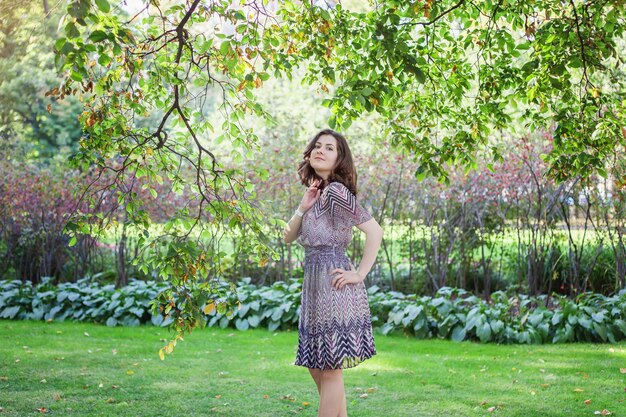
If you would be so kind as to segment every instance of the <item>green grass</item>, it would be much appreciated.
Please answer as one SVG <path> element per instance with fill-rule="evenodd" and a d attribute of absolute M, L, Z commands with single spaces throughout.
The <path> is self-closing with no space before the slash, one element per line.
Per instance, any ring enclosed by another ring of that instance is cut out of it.
<path fill-rule="evenodd" d="M 165 329 L 152 327 L 112 328 L 91 324 L 0 320 L 0 416 L 41 416 L 37 409 L 45 406 L 48 415 L 71 416 L 287 416 L 291 415 L 316 416 L 318 398 L 315 386 L 306 369 L 293 365 L 298 333 L 206 328 L 187 336 L 164 361 L 159 360 L 157 350 L 164 344 L 159 339 L 171 336 Z M 421 341 L 399 336 L 375 335 L 378 355 L 357 367 L 344 371 L 349 416 L 361 417 L 444 416 L 594 416 L 595 411 L 609 410 L 614 417 L 626 416 L 626 375 L 619 370 L 626 367 L 626 343 L 611 345 L 576 344 L 562 345 L 491 345 L 434 340 Z"/>

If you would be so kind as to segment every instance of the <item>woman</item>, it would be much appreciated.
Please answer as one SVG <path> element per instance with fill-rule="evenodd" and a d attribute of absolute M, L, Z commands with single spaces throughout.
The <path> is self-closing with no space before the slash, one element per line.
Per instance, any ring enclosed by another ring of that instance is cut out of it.
<path fill-rule="evenodd" d="M 302 183 L 308 187 L 298 208 L 284 230 L 284 242 L 289 243 L 296 240 L 305 248 L 304 278 L 299 326 L 299 339 L 295 365 L 307 367 L 316 384 L 320 397 L 318 417 L 347 417 L 346 404 L 342 370 L 355 366 L 376 354 L 372 331 L 370 313 L 366 290 L 363 281 L 373 266 L 383 235 L 383 230 L 367 211 L 356 201 L 356 188 L 357 176 L 349 147 L 344 137 L 333 130 L 327 129 L 319 132 L 308 144 L 298 170 Z M 353 267 L 344 251 L 351 239 L 353 225 L 366 234 L 364 253 L 358 268 Z"/>

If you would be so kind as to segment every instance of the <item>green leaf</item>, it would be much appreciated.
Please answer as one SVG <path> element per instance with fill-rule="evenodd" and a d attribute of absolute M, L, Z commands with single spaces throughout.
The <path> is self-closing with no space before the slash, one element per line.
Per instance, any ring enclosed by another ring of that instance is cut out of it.
<path fill-rule="evenodd" d="M 476 333 L 482 343 L 489 341 L 491 337 L 491 328 L 488 322 L 483 323 L 477 327 Z"/>
<path fill-rule="evenodd" d="M 107 54 L 103 53 L 99 56 L 98 61 L 98 63 L 103 66 L 107 66 L 111 61 L 111 59 Z"/>
<path fill-rule="evenodd" d="M 76 26 L 73 22 L 69 22 L 65 27 L 65 32 L 68 38 L 76 38 L 80 37 L 80 33 Z"/>
<path fill-rule="evenodd" d="M 108 37 L 107 33 L 101 30 L 96 30 L 90 34 L 89 39 L 93 42 L 97 43 L 107 39 Z"/>
<path fill-rule="evenodd" d="M 107 0 L 95 0 L 95 2 L 99 10 L 105 13 L 108 13 L 110 10 L 110 6 Z"/>
<path fill-rule="evenodd" d="M 249 326 L 249 323 L 247 319 L 238 319 L 235 321 L 235 325 L 238 330 L 243 331 L 248 330 Z"/>
<path fill-rule="evenodd" d="M 452 329 L 451 340 L 458 342 L 464 341 L 466 334 L 465 330 L 463 326 L 456 326 L 453 330 Z"/>

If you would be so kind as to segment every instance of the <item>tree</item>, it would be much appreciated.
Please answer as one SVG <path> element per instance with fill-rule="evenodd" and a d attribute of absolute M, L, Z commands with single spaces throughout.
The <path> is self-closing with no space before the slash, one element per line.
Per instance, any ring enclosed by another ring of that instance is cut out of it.
<path fill-rule="evenodd" d="M 62 103 L 58 103 L 53 107 L 53 100 L 45 93 L 60 83 L 60 79 L 54 66 L 54 53 L 53 46 L 56 35 L 55 30 L 59 20 L 59 10 L 52 17 L 38 4 L 10 4 L 6 2 L 0 5 L 0 137 L 2 141 L 0 148 L 3 157 L 7 159 L 28 160 L 38 159 L 44 161 L 60 154 L 66 154 L 74 150 L 81 133 L 81 126 L 78 119 L 82 106 L 76 98 L 72 97 Z"/>
<path fill-rule="evenodd" d="M 86 136 L 73 160 L 75 166 L 117 173 L 108 186 L 129 214 L 127 221 L 136 227 L 146 251 L 142 266 L 156 270 L 172 287 L 160 295 L 155 305 L 174 317 L 179 337 L 202 321 L 201 306 L 211 304 L 211 287 L 206 277 L 211 265 L 220 261 L 221 253 L 204 246 L 198 236 L 216 237 L 226 228 L 244 225 L 255 233 L 250 241 L 257 247 L 261 264 L 272 255 L 263 229 L 264 217 L 255 207 L 250 175 L 268 178 L 265 170 L 244 164 L 259 144 L 255 131 L 242 122 L 251 115 L 271 120 L 271 115 L 255 100 L 255 90 L 272 77 L 290 77 L 295 67 L 307 67 L 306 81 L 329 93 L 322 103 L 331 109 L 330 126 L 344 129 L 366 112 L 377 112 L 386 121 L 384 129 L 395 147 L 405 150 L 418 161 L 417 178 L 432 174 L 445 181 L 449 165 L 473 166 L 476 154 L 486 150 L 501 159 L 497 140 L 500 132 L 519 120 L 524 128 L 554 127 L 554 150 L 546 156 L 553 176 L 561 180 L 575 173 L 605 172 L 604 158 L 624 143 L 623 77 L 618 42 L 624 31 L 623 2 L 579 1 L 437 1 L 411 2 L 388 0 L 376 2 L 365 11 L 351 11 L 340 4 L 317 2 L 312 6 L 291 1 L 255 1 L 243 3 L 227 1 L 144 2 L 145 8 L 130 16 L 103 0 L 70 0 L 62 36 L 56 42 L 56 64 L 67 76 L 64 83 L 50 92 L 59 99 L 75 94 L 86 103 L 82 119 Z M 189 188 L 198 199 L 163 226 L 168 236 L 149 236 L 150 218 L 138 202 L 131 178 L 141 178 L 143 184 L 159 183 L 167 175 L 175 191 Z M 70 225 L 70 233 L 86 232 L 84 224 L 100 220 L 87 214 Z M 221 126 L 210 124 L 208 115 L 217 111 L 222 114 Z M 93 204 L 104 194 L 91 193 Z M 151 114 L 158 122 L 146 123 Z"/>

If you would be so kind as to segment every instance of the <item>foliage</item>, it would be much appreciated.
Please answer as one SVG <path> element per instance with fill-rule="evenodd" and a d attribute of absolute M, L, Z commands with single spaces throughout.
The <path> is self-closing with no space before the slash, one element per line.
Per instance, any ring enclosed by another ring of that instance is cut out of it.
<path fill-rule="evenodd" d="M 90 278 L 83 278 L 74 283 L 63 283 L 56 286 L 52 285 L 50 278 L 45 278 L 35 287 L 30 281 L 22 282 L 18 280 L 2 281 L 2 295 L 0 301 L 2 308 L 1 317 L 13 319 L 54 320 L 68 320 L 92 322 L 114 326 L 118 324 L 128 326 L 136 326 L 142 323 L 151 322 L 155 325 L 165 326 L 172 322 L 170 318 L 165 320 L 162 314 L 150 315 L 150 304 L 163 287 L 153 282 L 131 281 L 128 286 L 118 290 L 112 284 L 102 285 Z"/>
<path fill-rule="evenodd" d="M 610 298 L 594 293 L 583 293 L 573 300 L 563 296 L 509 296 L 503 291 L 494 292 L 489 303 L 461 289 L 446 287 L 440 289 L 434 297 L 407 295 L 397 292 L 382 292 L 375 286 L 368 289 L 373 326 L 380 327 L 383 334 L 400 331 L 421 339 L 429 338 L 504 343 L 614 342 L 626 339 L 626 290 Z M 144 323 L 173 327 L 172 323 L 178 315 L 171 314 L 172 309 L 184 310 L 182 304 L 170 305 L 164 310 L 158 309 L 168 284 L 134 280 L 125 288 L 116 290 L 113 285 L 100 286 L 94 279 L 85 278 L 74 284 L 62 284 L 55 288 L 47 278 L 36 286 L 18 281 L 0 281 L 0 318 L 91 321 L 113 326 L 117 325 L 134 326 Z M 270 286 L 258 287 L 248 277 L 239 283 L 235 290 L 227 282 L 212 283 L 213 296 L 205 301 L 201 318 L 208 326 L 233 327 L 241 331 L 263 327 L 273 331 L 279 329 L 297 329 L 300 305 L 301 280 L 293 280 L 289 283 L 277 282 Z M 169 354 L 175 343 L 170 342 L 163 351 Z M 180 294 L 178 299 L 184 299 L 184 294 Z"/>
<path fill-rule="evenodd" d="M 60 18 L 59 8 L 54 11 L 44 10 L 41 2 L 26 2 L 10 4 L 6 1 L 6 6 L 0 5 L 0 95 L 0 154 L 5 159 L 21 162 L 34 161 L 45 164 L 51 160 L 63 160 L 70 152 L 75 151 L 82 131 L 78 118 L 82 109 L 82 104 L 77 98 L 72 96 L 61 102 L 50 97 L 47 92 L 59 84 L 61 79 L 54 66 L 54 43 Z"/>
<path fill-rule="evenodd" d="M 0 171 L 3 181 L 0 185 L 0 239 L 2 252 L 0 256 L 0 275 L 5 276 L 10 274 L 36 282 L 43 276 L 79 276 L 87 272 L 85 262 L 94 251 L 95 241 L 88 237 L 82 237 L 79 243 L 72 248 L 68 248 L 69 239 L 63 232 L 68 216 L 77 208 L 77 200 L 72 193 L 76 191 L 76 184 L 82 180 L 73 172 L 51 168 L 27 167 L 3 161 L 0 165 Z M 94 258 L 91 267 L 101 268 L 105 265 L 97 265 Z"/>
<path fill-rule="evenodd" d="M 501 160 L 497 139 L 516 117 L 521 119 L 527 128 L 554 127 L 554 147 L 547 157 L 552 175 L 563 181 L 574 172 L 585 175 L 597 169 L 602 174 L 605 160 L 624 139 L 619 127 L 624 126 L 622 76 L 617 42 L 624 29 L 622 2 L 476 2 L 454 1 L 414 3 L 391 0 L 373 3 L 366 11 L 351 11 L 339 5 L 332 9 L 285 0 L 275 9 L 256 2 L 234 4 L 230 1 L 170 3 L 145 2 L 145 8 L 131 17 L 105 0 L 71 0 L 68 5 L 62 36 L 55 42 L 57 67 L 66 75 L 63 83 L 49 92 L 56 98 L 80 96 L 86 104 L 81 119 L 86 134 L 72 163 L 77 167 L 118 174 L 107 187 L 129 214 L 125 222 L 135 227 L 146 255 L 137 261 L 145 270 L 153 270 L 172 285 L 170 297 L 186 286 L 199 290 L 175 322 L 180 334 L 197 326 L 198 310 L 206 295 L 204 284 L 215 272 L 211 265 L 221 265 L 221 252 L 191 239 L 191 230 L 199 228 L 213 240 L 220 240 L 222 229 L 242 227 L 260 265 L 265 265 L 273 253 L 264 225 L 268 220 L 251 201 L 255 195 L 249 174 L 267 180 L 268 172 L 254 164 L 244 165 L 259 146 L 256 130 L 244 127 L 243 120 L 252 115 L 269 121 L 273 119 L 256 100 L 255 91 L 272 77 L 290 77 L 295 67 L 307 67 L 306 79 L 330 94 L 323 102 L 334 112 L 328 124 L 344 128 L 363 113 L 377 111 L 386 121 L 385 132 L 392 144 L 416 160 L 418 179 L 430 173 L 445 180 L 450 165 L 475 166 L 475 155 L 485 148 Z M 190 187 L 193 209 L 180 209 L 166 227 L 169 235 L 164 252 L 153 250 L 162 238 L 148 235 L 153 220 L 137 200 L 135 178 L 143 178 L 151 193 L 159 195 L 151 186 L 167 176 L 175 191 Z M 96 214 L 85 213 L 69 225 L 70 234 L 87 233 L 84 224 L 106 225 Z M 217 125 L 207 116 L 216 111 L 222 115 Z M 97 205 L 101 195 L 91 195 L 87 202 Z"/>
<path fill-rule="evenodd" d="M 547 156 L 552 176 L 564 180 L 576 173 L 585 176 L 597 168 L 604 172 L 604 158 L 613 154 L 626 137 L 620 131 L 625 124 L 623 108 L 625 78 L 621 69 L 620 41 L 625 27 L 623 3 L 598 1 L 474 2 L 452 0 L 440 2 L 404 2 L 390 0 L 375 3 L 367 12 L 357 13 L 339 6 L 331 10 L 311 8 L 306 11 L 287 5 L 281 14 L 286 24 L 279 26 L 284 39 L 290 39 L 289 53 L 280 58 L 292 65 L 307 61 L 311 82 L 337 85 L 333 96 L 325 102 L 334 111 L 330 123 L 345 126 L 365 112 L 376 111 L 382 115 L 395 145 L 413 152 L 419 164 L 417 175 L 431 173 L 445 178 L 447 164 L 472 166 L 475 152 L 487 146 L 498 160 L 500 153 L 492 138 L 517 119 L 531 132 L 540 127 L 555 127 L 555 147 Z"/>

